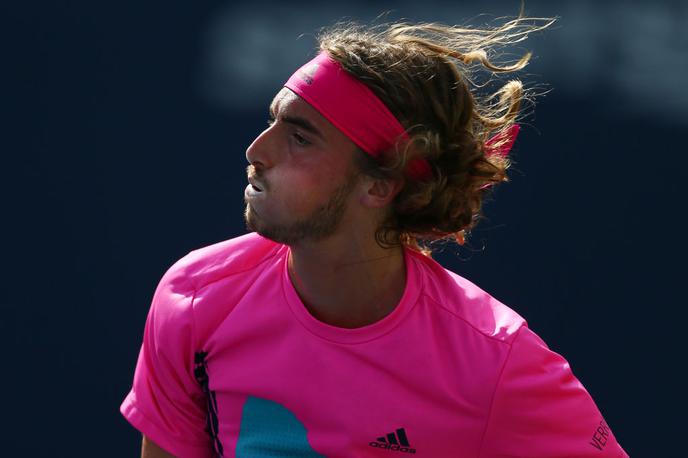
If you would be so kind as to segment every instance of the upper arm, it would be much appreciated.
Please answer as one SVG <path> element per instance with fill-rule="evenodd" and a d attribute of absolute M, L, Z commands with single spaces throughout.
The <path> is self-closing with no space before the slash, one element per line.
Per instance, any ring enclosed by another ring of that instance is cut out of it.
<path fill-rule="evenodd" d="M 165 451 L 152 441 L 144 435 L 143 437 L 141 453 L 141 458 L 176 458 L 170 454 Z"/>
<path fill-rule="evenodd" d="M 194 331 L 193 301 L 195 291 L 181 270 L 173 267 L 161 280 L 155 292 L 145 327 L 143 341 L 138 359 L 132 388 L 120 409 L 125 418 L 144 435 L 166 450 L 180 457 L 210 457 L 212 451 L 210 437 L 206 431 L 206 396 L 195 375 L 195 353 L 198 349 Z"/>
<path fill-rule="evenodd" d="M 614 437 L 592 398 L 572 372 L 567 361 L 560 355 L 550 350 L 542 340 L 527 327 L 522 327 L 513 341 L 511 349 L 494 392 L 491 410 L 483 441 L 481 457 L 506 456 L 550 457 L 622 457 L 627 456 Z"/>

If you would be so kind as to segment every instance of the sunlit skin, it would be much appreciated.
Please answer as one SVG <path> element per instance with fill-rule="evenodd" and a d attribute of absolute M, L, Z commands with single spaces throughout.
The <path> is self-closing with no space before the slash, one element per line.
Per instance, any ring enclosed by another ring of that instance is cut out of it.
<path fill-rule="evenodd" d="M 142 441 L 141 458 L 175 458 L 174 455 L 167 452 L 151 440 L 145 436 L 144 436 Z"/>
<path fill-rule="evenodd" d="M 353 154 L 357 153 L 355 145 L 328 122 L 317 111 L 287 89 L 283 89 L 271 103 L 269 126 L 253 143 L 247 150 L 246 157 L 250 164 L 248 171 L 250 184 L 246 190 L 246 219 L 250 228 L 273 240 L 290 245 L 306 240 L 314 241 L 330 235 L 336 228 L 343 215 L 346 203 L 356 179 L 350 165 Z"/>
<path fill-rule="evenodd" d="M 305 305 L 316 318 L 331 325 L 349 328 L 364 326 L 379 320 L 391 312 L 401 298 L 405 284 L 405 269 L 401 247 L 382 248 L 375 241 L 375 231 L 401 186 L 399 182 L 375 179 L 358 175 L 353 164 L 354 154 L 362 154 L 353 142 L 330 123 L 316 110 L 289 90 L 282 88 L 269 107 L 273 120 L 246 150 L 249 180 L 261 190 L 248 185 L 245 193 L 247 225 L 265 236 L 290 246 L 289 272 L 295 288 Z"/>

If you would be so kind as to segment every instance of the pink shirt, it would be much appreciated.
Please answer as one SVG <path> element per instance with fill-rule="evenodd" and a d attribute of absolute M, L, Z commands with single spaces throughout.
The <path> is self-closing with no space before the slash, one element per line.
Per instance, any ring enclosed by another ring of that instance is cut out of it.
<path fill-rule="evenodd" d="M 286 262 L 289 248 L 252 233 L 191 252 L 168 270 L 157 287 L 148 317 L 132 389 L 121 406 L 121 413 L 148 438 L 177 457 L 258 457 L 279 456 L 312 457 L 513 457 L 626 457 L 594 403 L 562 357 L 549 349 L 520 316 L 473 284 L 419 253 L 406 249 L 407 283 L 402 299 L 392 313 L 376 323 L 356 329 L 339 328 L 318 321 L 304 308 L 289 279 Z"/>

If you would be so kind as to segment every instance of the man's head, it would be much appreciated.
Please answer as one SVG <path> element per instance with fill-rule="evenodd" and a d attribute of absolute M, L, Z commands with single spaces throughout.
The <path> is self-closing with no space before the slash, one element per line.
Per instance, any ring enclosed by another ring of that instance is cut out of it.
<path fill-rule="evenodd" d="M 362 177 L 357 168 L 357 156 L 364 154 L 355 143 L 334 126 L 313 107 L 286 87 L 276 95 L 270 107 L 270 120 L 268 128 L 256 138 L 247 150 L 246 157 L 250 164 L 248 171 L 250 183 L 245 192 L 246 207 L 245 216 L 248 227 L 266 237 L 285 244 L 293 244 L 303 241 L 318 241 L 334 235 L 342 224 L 360 224 L 362 219 L 374 218 L 391 200 L 398 189 L 378 183 L 374 179 Z"/>
<path fill-rule="evenodd" d="M 267 195 L 247 189 L 247 221 L 250 227 L 271 238 L 288 243 L 303 238 L 324 238 L 335 232 L 339 226 L 364 214 L 380 220 L 374 229 L 376 240 L 383 245 L 406 244 L 417 247 L 417 240 L 460 239 L 478 221 L 483 197 L 492 185 L 506 180 L 508 158 L 490 153 L 490 136 L 507 131 L 514 125 L 524 95 L 520 81 L 509 81 L 493 93 L 481 98 L 475 95 L 470 77 L 477 66 L 492 73 L 504 73 L 521 69 L 528 63 L 529 53 L 511 66 L 496 66 L 487 56 L 491 48 L 522 40 L 530 32 L 544 28 L 552 24 L 533 25 L 531 20 L 520 17 L 499 27 L 484 29 L 462 29 L 432 24 L 409 25 L 405 24 L 368 28 L 352 25 L 340 25 L 325 32 L 319 38 L 321 53 L 365 89 L 391 115 L 392 123 L 382 122 L 382 127 L 396 123 L 403 134 L 381 152 L 366 149 L 368 133 L 356 134 L 372 124 L 371 132 L 380 128 L 364 106 L 356 105 L 363 123 L 350 113 L 342 117 L 344 125 L 333 111 L 349 105 L 340 98 L 334 103 L 322 105 L 295 89 L 301 97 L 286 89 L 281 90 L 271 108 L 278 121 L 259 136 L 246 154 L 259 182 L 263 176 L 269 194 L 272 183 L 281 183 L 279 192 L 295 196 L 296 202 L 281 194 L 269 203 L 284 206 L 268 208 Z M 326 140 L 305 128 L 304 118 L 328 136 Z M 366 197 L 375 188 L 384 190 L 371 207 Z M 271 169 L 273 155 L 280 160 L 281 173 Z M 301 79 L 309 83 L 312 66 L 302 71 Z M 341 95 L 335 87 L 329 94 Z M 378 212 L 364 212 L 376 207 Z"/>

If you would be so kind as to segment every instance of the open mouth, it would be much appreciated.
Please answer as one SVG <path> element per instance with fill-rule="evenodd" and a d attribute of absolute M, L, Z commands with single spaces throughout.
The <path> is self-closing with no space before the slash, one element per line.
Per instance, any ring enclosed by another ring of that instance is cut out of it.
<path fill-rule="evenodd" d="M 264 190 L 263 189 L 258 183 L 254 176 L 251 176 L 249 173 L 248 180 L 250 187 L 250 189 L 255 192 L 261 192 Z"/>

